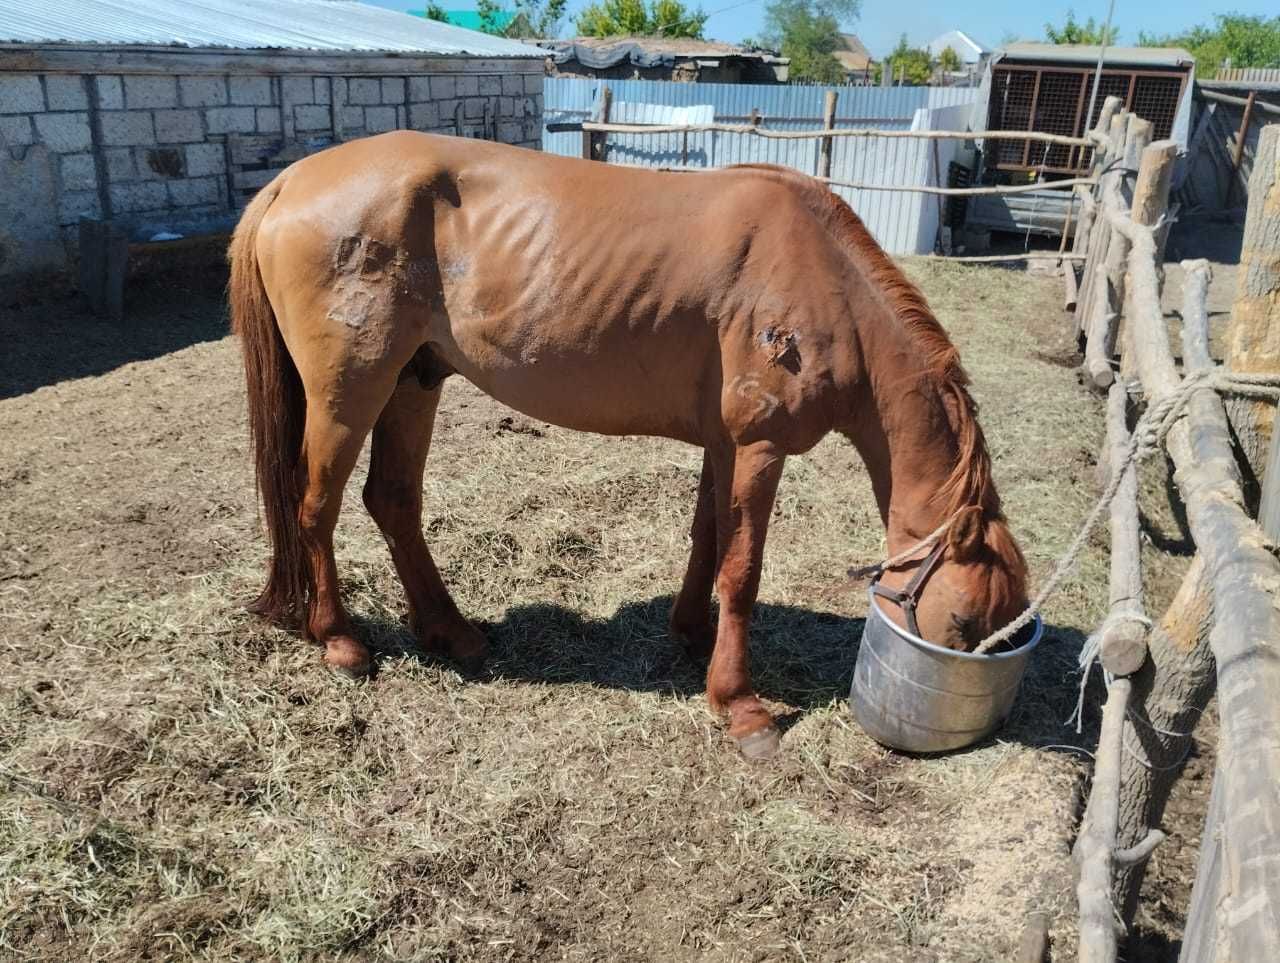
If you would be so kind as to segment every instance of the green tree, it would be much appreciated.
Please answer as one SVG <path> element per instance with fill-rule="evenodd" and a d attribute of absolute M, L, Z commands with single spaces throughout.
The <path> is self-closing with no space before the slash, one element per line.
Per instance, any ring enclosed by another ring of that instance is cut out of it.
<path fill-rule="evenodd" d="M 1117 28 L 1098 24 L 1092 16 L 1082 23 L 1076 20 L 1074 10 L 1069 9 L 1064 23 L 1060 28 L 1046 22 L 1045 29 L 1046 40 L 1054 44 L 1111 45 L 1117 38 Z"/>
<path fill-rule="evenodd" d="M 506 12 L 497 0 L 477 0 L 477 12 L 480 20 L 482 32 L 493 35 L 501 35 L 504 24 L 502 14 Z"/>
<path fill-rule="evenodd" d="M 906 34 L 902 34 L 897 46 L 885 59 L 892 72 L 891 77 L 896 81 L 901 72 L 904 76 L 904 82 L 908 85 L 916 86 L 927 85 L 932 77 L 934 65 L 927 50 L 920 48 L 912 48 L 908 43 Z"/>
<path fill-rule="evenodd" d="M 477 10 L 481 23 L 481 31 L 489 34 L 522 38 L 543 38 L 556 36 L 559 32 L 565 11 L 567 0 L 515 0 L 515 17 L 513 21 L 510 11 L 497 0 L 477 0 Z M 428 17 L 432 16 L 430 11 L 435 4 L 428 6 Z M 431 17 L 435 19 L 446 19 L 445 17 Z"/>
<path fill-rule="evenodd" d="M 1280 17 L 1249 16 L 1238 14 L 1215 15 L 1215 26 L 1199 25 L 1181 34 L 1162 36 L 1139 32 L 1139 44 L 1143 46 L 1177 46 L 1186 48 L 1196 57 L 1196 75 L 1207 78 L 1214 76 L 1219 67 L 1228 61 L 1234 67 L 1264 67 L 1280 65 Z"/>
<path fill-rule="evenodd" d="M 600 0 L 582 9 L 575 19 L 575 26 L 579 35 L 599 37 L 622 36 L 654 36 L 700 38 L 708 15 L 701 10 L 692 11 L 679 0 L 632 0 Z"/>
<path fill-rule="evenodd" d="M 857 18 L 862 0 L 772 0 L 766 8 L 764 29 L 760 45 L 777 50 L 784 56 L 790 58 L 789 76 L 792 81 L 828 84 L 839 84 L 845 80 L 845 71 L 833 53 L 841 48 L 840 21 Z"/>
<path fill-rule="evenodd" d="M 938 66 L 944 71 L 951 73 L 957 72 L 962 69 L 962 63 L 958 54 L 952 47 L 948 46 L 940 53 L 938 60 Z"/>
<path fill-rule="evenodd" d="M 425 13 L 425 18 L 441 22 L 448 22 L 447 14 L 443 7 L 436 3 L 432 2 L 427 5 Z"/>

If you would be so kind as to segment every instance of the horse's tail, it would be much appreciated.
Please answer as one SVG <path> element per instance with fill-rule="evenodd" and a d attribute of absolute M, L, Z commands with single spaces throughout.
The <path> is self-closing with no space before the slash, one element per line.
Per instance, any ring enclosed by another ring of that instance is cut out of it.
<path fill-rule="evenodd" d="M 230 269 L 229 296 L 232 329 L 240 338 L 245 369 L 250 430 L 254 451 L 256 480 L 273 553 L 267 585 L 249 610 L 278 622 L 291 623 L 301 615 L 309 592 L 310 572 L 302 546 L 300 524 L 302 439 L 305 421 L 305 398 L 300 378 L 283 340 L 261 276 L 256 248 L 259 226 L 281 187 L 279 178 L 261 190 L 246 209 L 234 233 L 229 249 Z"/>

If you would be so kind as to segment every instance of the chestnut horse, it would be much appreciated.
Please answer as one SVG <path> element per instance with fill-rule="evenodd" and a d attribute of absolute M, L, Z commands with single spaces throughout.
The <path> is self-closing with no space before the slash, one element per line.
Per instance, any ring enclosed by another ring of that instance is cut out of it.
<path fill-rule="evenodd" d="M 706 695 L 745 754 L 762 757 L 777 748 L 777 731 L 751 685 L 747 638 L 770 514 L 786 455 L 806 452 L 833 429 L 851 439 L 868 467 L 891 552 L 902 551 L 950 518 L 915 612 L 920 635 L 940 644 L 964 649 L 1016 616 L 1025 605 L 1025 565 L 1001 514 L 984 441 L 957 352 L 923 300 L 844 202 L 814 180 L 779 168 L 749 166 L 699 174 L 654 171 L 569 159 L 486 142 L 398 131 L 334 147 L 291 165 L 251 201 L 232 239 L 230 297 L 233 327 L 242 339 L 257 476 L 273 551 L 268 583 L 252 610 L 284 624 L 300 620 L 306 635 L 324 645 L 327 665 L 354 676 L 369 671 L 370 653 L 355 636 L 340 597 L 332 540 L 343 490 L 367 436 L 373 435 L 364 503 L 385 536 L 408 599 L 410 628 L 426 648 L 469 663 L 485 656 L 486 639 L 458 612 L 421 533 L 422 479 L 443 380 L 458 373 L 497 400 L 538 420 L 603 435 L 661 435 L 705 449 L 688 568 L 671 614 L 671 630 L 708 663 Z M 923 558 L 884 573 L 883 585 L 901 589 Z M 718 626 L 711 611 L 712 587 L 720 598 Z"/>

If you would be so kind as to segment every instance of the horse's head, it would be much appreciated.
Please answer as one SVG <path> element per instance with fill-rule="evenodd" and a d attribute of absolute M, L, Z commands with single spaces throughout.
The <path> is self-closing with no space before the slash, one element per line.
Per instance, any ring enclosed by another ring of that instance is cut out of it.
<path fill-rule="evenodd" d="M 967 651 L 1018 616 L 1026 608 L 1026 563 L 1002 516 L 993 515 L 974 505 L 960 510 L 928 555 L 885 572 L 874 591 L 889 602 L 880 605 L 890 619 L 927 641 L 948 648 Z"/>

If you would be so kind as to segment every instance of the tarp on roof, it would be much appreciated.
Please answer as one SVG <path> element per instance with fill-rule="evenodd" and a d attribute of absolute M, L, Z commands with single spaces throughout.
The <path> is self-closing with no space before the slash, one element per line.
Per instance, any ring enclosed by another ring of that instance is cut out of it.
<path fill-rule="evenodd" d="M 1006 45 L 996 51 L 993 60 L 1006 59 L 1024 61 L 1096 64 L 1101 48 L 1096 45 L 1083 45 L 1019 42 Z M 1104 66 L 1181 67 L 1194 65 L 1194 56 L 1187 50 L 1181 48 L 1106 46 L 1104 53 Z"/>
<path fill-rule="evenodd" d="M 0 5 L 0 43 L 148 45 L 251 50 L 275 49 L 330 51 L 361 51 L 497 57 L 542 57 L 546 54 L 536 47 L 351 0 L 73 0 L 5 0 Z"/>
<path fill-rule="evenodd" d="M 696 60 L 715 60 L 735 57 L 755 59 L 767 62 L 786 62 L 770 55 L 730 47 L 708 44 L 707 49 L 699 51 L 658 47 L 637 42 L 622 42 L 606 46 L 599 46 L 570 42 L 544 42 L 544 46 L 555 63 L 562 64 L 574 61 L 589 69 L 607 69 L 625 61 L 642 68 L 669 67 L 681 61 Z"/>

